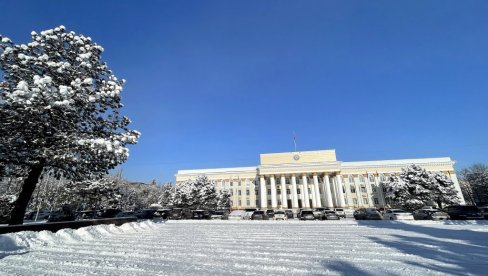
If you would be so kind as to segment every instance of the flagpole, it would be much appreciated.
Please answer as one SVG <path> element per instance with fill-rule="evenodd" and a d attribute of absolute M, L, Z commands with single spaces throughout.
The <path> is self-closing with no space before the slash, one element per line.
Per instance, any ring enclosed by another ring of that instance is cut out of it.
<path fill-rule="evenodd" d="M 296 136 L 294 130 L 293 132 L 293 136 L 294 148 L 294 152 L 298 151 L 296 149 Z"/>

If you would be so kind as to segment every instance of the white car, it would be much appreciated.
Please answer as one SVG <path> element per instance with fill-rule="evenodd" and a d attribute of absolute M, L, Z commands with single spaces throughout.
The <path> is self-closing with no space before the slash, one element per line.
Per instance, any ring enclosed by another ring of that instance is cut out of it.
<path fill-rule="evenodd" d="M 383 216 L 383 219 L 386 220 L 414 220 L 413 214 L 404 210 L 398 209 L 388 209 Z"/>
<path fill-rule="evenodd" d="M 288 218 L 287 213 L 286 215 L 285 211 L 279 210 L 275 212 L 274 211 L 274 215 L 273 219 L 276 220 L 287 220 Z"/>
<path fill-rule="evenodd" d="M 243 220 L 246 214 L 246 212 L 242 210 L 235 210 L 230 213 L 228 217 L 228 220 Z"/>
<path fill-rule="evenodd" d="M 353 209 L 351 209 L 347 208 L 349 209 L 344 209 L 344 213 L 346 218 L 354 218 L 354 214 L 355 210 Z"/>
<path fill-rule="evenodd" d="M 343 208 L 334 208 L 334 210 L 337 216 L 340 217 L 345 218 L 346 216 L 346 215 Z"/>

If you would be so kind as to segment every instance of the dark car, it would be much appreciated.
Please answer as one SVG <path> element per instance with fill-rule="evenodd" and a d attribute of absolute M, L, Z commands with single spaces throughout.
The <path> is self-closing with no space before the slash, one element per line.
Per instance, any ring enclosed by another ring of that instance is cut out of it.
<path fill-rule="evenodd" d="M 413 212 L 413 216 L 415 220 L 445 220 L 449 219 L 449 215 L 446 213 L 440 210 L 436 209 L 420 209 Z"/>
<path fill-rule="evenodd" d="M 286 216 L 287 214 L 288 219 L 292 219 L 294 218 L 294 214 L 292 210 L 288 209 L 286 210 L 285 211 Z"/>
<path fill-rule="evenodd" d="M 299 219 L 302 220 L 314 220 L 316 219 L 312 210 L 302 210 L 299 215 Z"/>
<path fill-rule="evenodd" d="M 251 220 L 266 220 L 269 218 L 265 215 L 267 214 L 263 211 L 254 211 L 252 215 L 251 216 Z"/>
<path fill-rule="evenodd" d="M 130 211 L 123 211 L 119 213 L 114 217 L 119 218 L 132 217 L 136 217 L 135 216 L 134 212 Z"/>
<path fill-rule="evenodd" d="M 210 215 L 209 211 L 205 210 L 194 210 L 193 209 L 191 218 L 194 219 L 210 219 L 211 215 Z"/>
<path fill-rule="evenodd" d="M 153 219 L 154 217 L 154 213 L 157 211 L 153 209 L 143 209 L 135 212 L 134 215 L 139 219 Z"/>
<path fill-rule="evenodd" d="M 171 209 L 167 208 L 163 209 L 157 209 L 155 213 L 154 214 L 155 218 L 162 219 L 162 220 L 166 220 L 170 217 L 171 213 Z"/>
<path fill-rule="evenodd" d="M 461 205 L 456 205 L 454 206 L 449 206 L 444 209 L 446 213 L 448 213 L 449 216 L 451 220 L 477 220 L 484 219 L 484 217 L 480 210 L 475 206 Z"/>
<path fill-rule="evenodd" d="M 353 215 L 356 220 L 382 220 L 382 216 L 376 209 L 372 208 L 361 208 L 357 210 L 356 210 Z"/>
<path fill-rule="evenodd" d="M 75 219 L 75 216 L 73 212 L 68 208 L 63 208 L 60 210 L 58 210 L 54 212 L 51 212 L 47 221 L 50 222 L 72 221 L 76 220 Z"/>
<path fill-rule="evenodd" d="M 100 212 L 99 215 L 102 218 L 113 218 L 119 213 L 123 211 L 119 209 L 109 208 L 111 209 L 105 209 Z"/>
<path fill-rule="evenodd" d="M 482 207 L 478 207 L 478 208 L 483 216 L 484 216 L 485 219 L 488 219 L 488 206 L 480 206 Z"/>
<path fill-rule="evenodd" d="M 171 214 L 169 218 L 169 219 L 176 220 L 184 219 L 188 219 L 192 217 L 191 211 L 185 208 L 174 208 L 171 210 Z"/>
<path fill-rule="evenodd" d="M 81 212 L 77 213 L 77 219 L 79 220 L 92 219 L 96 219 L 100 218 L 97 211 L 93 210 L 85 210 L 83 211 L 79 211 Z"/>
<path fill-rule="evenodd" d="M 266 216 L 269 218 L 273 218 L 274 216 L 274 210 L 271 209 L 266 211 Z"/>
<path fill-rule="evenodd" d="M 340 220 L 340 218 L 336 213 L 335 211 L 327 210 L 323 212 L 325 213 L 324 214 L 323 219 L 326 220 Z"/>
<path fill-rule="evenodd" d="M 33 221 L 46 220 L 49 218 L 50 212 L 46 210 L 42 210 L 44 211 L 39 211 L 39 213 L 36 211 L 26 213 L 24 217 L 24 220 L 29 220 Z"/>

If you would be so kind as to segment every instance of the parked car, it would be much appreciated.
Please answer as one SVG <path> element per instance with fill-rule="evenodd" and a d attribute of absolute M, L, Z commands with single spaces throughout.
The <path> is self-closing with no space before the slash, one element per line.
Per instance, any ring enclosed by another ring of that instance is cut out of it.
<path fill-rule="evenodd" d="M 274 215 L 273 219 L 276 220 L 287 220 L 288 218 L 288 217 L 285 211 L 279 210 L 275 212 Z"/>
<path fill-rule="evenodd" d="M 154 213 L 157 211 L 154 209 L 143 209 L 135 212 L 134 215 L 139 219 L 153 219 L 154 217 Z"/>
<path fill-rule="evenodd" d="M 171 209 L 167 208 L 160 208 L 162 209 L 157 209 L 154 213 L 154 217 L 161 220 L 167 220 L 171 214 Z"/>
<path fill-rule="evenodd" d="M 445 220 L 449 219 L 449 215 L 446 213 L 440 210 L 436 209 L 420 209 L 413 212 L 413 216 L 415 220 Z"/>
<path fill-rule="evenodd" d="M 404 210 L 398 209 L 388 209 L 383 216 L 383 219 L 386 220 L 414 220 L 413 214 L 409 212 Z"/>
<path fill-rule="evenodd" d="M 488 220 L 488 206 L 480 206 L 482 207 L 478 207 L 478 208 L 486 220 L 487 218 Z"/>
<path fill-rule="evenodd" d="M 119 213 L 114 217 L 118 218 L 133 217 L 135 217 L 135 215 L 133 211 L 123 211 Z"/>
<path fill-rule="evenodd" d="M 350 208 L 346 208 L 348 209 L 344 209 L 345 218 L 353 218 L 354 216 L 354 214 L 355 210 Z"/>
<path fill-rule="evenodd" d="M 356 220 L 382 220 L 383 218 L 381 214 L 374 208 L 361 208 L 357 210 L 356 210 L 353 215 Z"/>
<path fill-rule="evenodd" d="M 315 217 L 312 210 L 302 210 L 299 215 L 299 219 L 302 220 L 315 220 Z"/>
<path fill-rule="evenodd" d="M 47 221 L 50 222 L 73 221 L 75 220 L 75 216 L 73 212 L 68 208 L 64 208 L 64 207 L 60 210 L 58 210 L 50 213 L 49 217 Z"/>
<path fill-rule="evenodd" d="M 328 210 L 324 212 L 324 216 L 323 219 L 326 220 L 340 220 L 340 217 L 335 213 L 337 212 L 333 211 Z"/>
<path fill-rule="evenodd" d="M 243 219 L 249 220 L 254 212 L 258 210 L 257 208 L 248 208 L 244 210 L 245 212 L 245 213 L 243 217 Z"/>
<path fill-rule="evenodd" d="M 230 213 L 228 217 L 229 220 L 243 220 L 246 215 L 246 211 L 242 210 L 235 210 Z"/>
<path fill-rule="evenodd" d="M 197 219 L 199 220 L 204 219 L 210 219 L 210 212 L 206 210 L 194 210 L 190 212 L 192 213 L 191 219 Z"/>
<path fill-rule="evenodd" d="M 289 209 L 285 210 L 285 212 L 287 216 L 288 219 L 293 219 L 294 217 L 294 215 L 293 210 Z"/>
<path fill-rule="evenodd" d="M 270 209 L 268 210 L 266 210 L 266 216 L 269 218 L 273 218 L 274 214 L 274 210 Z"/>
<path fill-rule="evenodd" d="M 97 213 L 99 213 L 95 210 L 84 210 L 79 212 L 78 212 L 76 216 L 76 219 L 81 220 L 92 219 L 96 219 L 100 218 Z"/>
<path fill-rule="evenodd" d="M 50 212 L 46 210 L 42 210 L 44 211 L 39 211 L 39 213 L 36 211 L 26 213 L 24 217 L 24 220 L 37 221 L 46 220 L 49 218 Z"/>
<path fill-rule="evenodd" d="M 327 208 L 317 208 L 313 209 L 314 216 L 315 218 L 320 220 L 324 219 L 325 213 L 325 211 L 330 210 Z"/>
<path fill-rule="evenodd" d="M 475 206 L 463 205 L 456 205 L 454 206 L 449 206 L 444 209 L 446 213 L 448 213 L 449 216 L 451 220 L 475 220 L 484 219 L 484 217 L 480 210 Z"/>
<path fill-rule="evenodd" d="M 119 213 L 123 211 L 119 209 L 109 208 L 111 209 L 105 209 L 101 211 L 100 212 L 99 216 L 102 218 L 113 218 Z"/>
<path fill-rule="evenodd" d="M 176 220 L 184 219 L 188 219 L 192 217 L 191 211 L 189 209 L 185 208 L 174 208 L 171 210 L 171 214 L 169 218 L 169 219 Z"/>
<path fill-rule="evenodd" d="M 334 208 L 334 210 L 337 215 L 338 216 L 344 218 L 346 217 L 345 213 L 343 208 Z"/>
<path fill-rule="evenodd" d="M 226 211 L 220 210 L 216 210 L 218 211 L 211 211 L 210 214 L 210 219 L 215 220 L 223 220 L 228 219 L 228 213 Z"/>
<path fill-rule="evenodd" d="M 251 217 L 251 220 L 267 220 L 268 218 L 265 212 L 263 211 L 254 211 Z"/>

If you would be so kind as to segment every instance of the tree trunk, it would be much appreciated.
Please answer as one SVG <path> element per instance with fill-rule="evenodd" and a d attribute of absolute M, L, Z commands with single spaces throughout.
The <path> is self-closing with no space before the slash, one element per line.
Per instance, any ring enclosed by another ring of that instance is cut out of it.
<path fill-rule="evenodd" d="M 43 170 L 43 165 L 36 165 L 32 166 L 30 171 L 22 186 L 21 192 L 20 192 L 19 196 L 15 202 L 10 218 L 9 225 L 14 225 L 23 224 L 24 215 L 29 202 L 38 182 L 38 180 Z"/>

